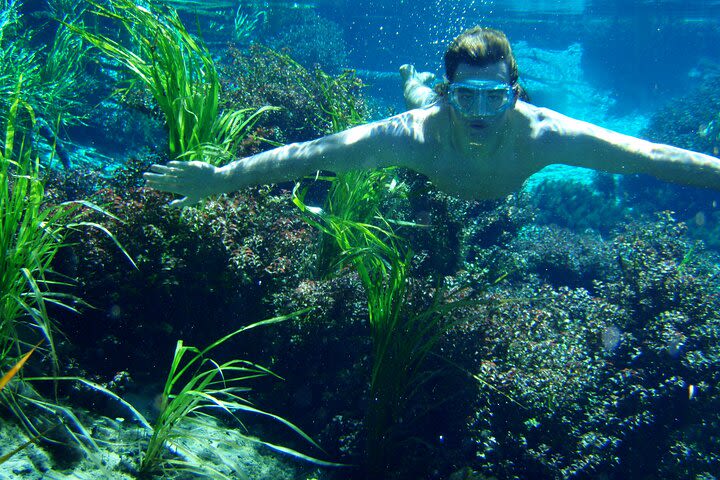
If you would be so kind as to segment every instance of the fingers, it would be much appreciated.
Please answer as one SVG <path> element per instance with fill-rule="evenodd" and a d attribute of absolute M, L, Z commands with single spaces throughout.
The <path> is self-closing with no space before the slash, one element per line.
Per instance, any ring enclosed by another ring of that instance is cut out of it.
<path fill-rule="evenodd" d="M 165 165 L 155 164 L 151 165 L 150 170 L 156 173 L 173 177 L 181 176 L 193 167 L 188 162 L 170 161 Z"/>
<path fill-rule="evenodd" d="M 171 176 L 167 174 L 157 174 L 147 172 L 143 174 L 143 178 L 149 183 L 177 182 L 177 177 Z"/>
<path fill-rule="evenodd" d="M 144 177 L 146 181 L 146 186 L 157 190 L 175 194 L 184 195 L 187 190 L 183 185 L 179 185 L 177 179 L 168 177 L 164 175 L 145 173 Z M 192 205 L 198 202 L 200 200 L 186 196 L 182 198 L 174 200 L 168 204 L 169 206 L 175 208 L 179 208 Z"/>
<path fill-rule="evenodd" d="M 188 192 L 188 187 L 185 181 L 174 176 L 168 173 L 161 173 L 159 174 L 146 172 L 142 175 L 145 180 L 145 185 L 150 188 L 161 191 L 175 194 L 184 195 Z"/>
<path fill-rule="evenodd" d="M 185 198 L 173 200 L 169 204 L 169 206 L 173 208 L 181 208 L 186 206 L 190 206 L 195 204 L 199 201 L 196 199 L 192 199 L 189 197 L 183 197 Z"/>
<path fill-rule="evenodd" d="M 181 171 L 187 170 L 190 166 L 191 167 L 194 162 L 182 161 L 173 160 L 168 162 L 167 161 L 167 166 L 176 170 Z"/>
<path fill-rule="evenodd" d="M 187 178 L 188 168 L 187 162 L 170 161 L 167 165 L 152 164 L 150 168 L 150 172 L 145 172 L 143 175 L 147 185 L 157 189 L 164 190 L 168 188 L 177 187 Z"/>
<path fill-rule="evenodd" d="M 177 208 L 192 205 L 198 202 L 199 198 L 187 196 L 192 190 L 194 172 L 196 172 L 198 166 L 193 163 L 203 163 L 201 162 L 171 161 L 164 165 L 155 164 L 150 167 L 150 171 L 143 174 L 146 186 L 161 191 L 181 195 L 183 198 L 172 201 L 169 206 Z"/>
<path fill-rule="evenodd" d="M 157 164 L 153 164 L 150 168 L 151 171 L 162 174 L 168 174 L 179 173 L 180 171 L 179 169 Z"/>
<path fill-rule="evenodd" d="M 177 177 L 171 176 L 167 174 L 162 174 L 144 173 L 142 177 L 146 180 L 146 184 L 151 187 L 160 189 L 176 187 L 180 186 L 180 181 Z"/>

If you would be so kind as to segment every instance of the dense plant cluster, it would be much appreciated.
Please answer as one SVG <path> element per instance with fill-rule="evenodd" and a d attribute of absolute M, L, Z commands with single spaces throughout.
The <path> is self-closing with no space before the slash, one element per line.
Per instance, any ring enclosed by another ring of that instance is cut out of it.
<path fill-rule="evenodd" d="M 558 179 L 547 180 L 540 183 L 532 189 L 532 194 L 526 198 L 537 209 L 537 222 L 543 224 L 550 224 L 578 231 L 590 229 L 606 234 L 610 232 L 628 217 L 629 213 L 623 201 L 624 200 L 613 175 L 599 172 L 594 172 L 591 177 L 592 181 L 588 183 Z"/>
<path fill-rule="evenodd" d="M 474 438 L 477 471 L 509 478 L 540 476 L 548 478 L 611 475 L 618 467 L 629 475 L 652 470 L 660 477 L 710 476 L 719 462 L 711 442 L 700 445 L 698 438 L 708 434 L 717 421 L 716 406 L 720 396 L 716 390 L 718 360 L 718 326 L 717 273 L 712 261 L 684 238 L 684 227 L 666 215 L 653 222 L 627 225 L 605 248 L 605 258 L 617 258 L 618 266 L 593 282 L 593 291 L 533 282 L 493 288 L 495 302 L 482 307 L 450 336 L 448 351 L 463 358 L 463 365 L 472 365 L 479 383 L 469 434 Z M 542 242 L 557 247 L 555 235 L 529 244 L 517 243 L 514 248 L 542 250 Z M 528 262 L 529 280 L 540 272 L 530 270 L 540 265 Z"/>
<path fill-rule="evenodd" d="M 279 51 L 284 51 L 299 63 L 309 70 L 319 68 L 332 74 L 340 73 L 342 69 L 347 67 L 347 56 L 348 48 L 344 40 L 341 27 L 336 23 L 310 11 L 303 15 L 297 15 L 297 12 L 289 11 L 275 14 L 283 18 L 274 20 L 282 25 L 268 40 L 269 45 Z"/>
<path fill-rule="evenodd" d="M 166 333 L 200 342 L 210 342 L 218 331 L 227 331 L 247 319 L 260 318 L 265 311 L 264 302 L 274 290 L 310 267 L 313 234 L 293 214 L 288 192 L 254 191 L 209 201 L 203 206 L 182 211 L 167 208 L 168 196 L 143 188 L 116 190 L 109 187 L 99 192 L 98 196 L 123 222 L 111 226 L 137 264 L 137 270 L 114 252 L 111 245 L 98 235 L 86 233 L 78 239 L 62 268 L 69 273 L 82 279 L 81 293 L 94 308 L 85 311 L 82 318 L 71 316 L 63 320 L 81 363 L 91 362 L 96 354 L 110 359 L 122 353 L 127 346 L 122 339 L 130 337 L 143 346 L 131 363 L 138 367 L 160 352 L 168 352 L 173 347 Z M 197 329 L 197 305 L 203 305 L 203 329 Z M 152 317 L 152 322 L 137 320 Z M 106 362 L 111 370 L 114 362 Z M 105 375 L 116 372 L 102 371 Z"/>
<path fill-rule="evenodd" d="M 336 455 L 359 460 L 362 449 L 362 432 L 363 412 L 367 402 L 371 347 L 367 319 L 367 302 L 359 279 L 353 272 L 347 270 L 341 274 L 329 279 L 302 279 L 296 285 L 288 284 L 274 292 L 272 302 L 277 311 L 293 311 L 312 306 L 311 314 L 304 320 L 285 324 L 286 337 L 267 345 L 268 353 L 278 359 L 278 370 L 286 377 L 293 380 L 278 385 L 267 396 L 266 401 L 286 411 L 307 411 L 313 413 L 302 419 L 317 440 Z M 298 358 L 303 362 L 286 362 L 282 358 Z M 338 395 L 337 391 L 348 394 Z"/>
<path fill-rule="evenodd" d="M 718 115 L 720 115 L 720 77 L 715 76 L 708 78 L 687 93 L 671 100 L 653 115 L 644 136 L 652 140 L 716 156 L 720 147 L 720 139 L 717 134 Z"/>
<path fill-rule="evenodd" d="M 593 231 L 577 233 L 571 230 L 543 225 L 532 225 L 524 228 L 512 244 L 512 249 L 522 252 L 523 273 L 532 272 L 531 275 L 536 276 L 543 282 L 556 286 L 582 287 L 592 291 L 594 281 L 604 279 L 616 273 L 618 267 L 612 256 L 611 248 L 600 235 Z"/>
<path fill-rule="evenodd" d="M 220 70 L 224 91 L 222 109 L 232 109 L 249 107 L 258 108 L 267 105 L 281 107 L 281 111 L 276 112 L 259 122 L 260 136 L 282 143 L 310 140 L 332 132 L 333 128 L 332 118 L 328 113 L 332 104 L 339 97 L 351 102 L 355 109 L 361 112 L 365 109 L 360 92 L 363 83 L 353 75 L 341 75 L 336 83 L 328 83 L 326 76 L 321 70 L 304 68 L 285 54 L 275 52 L 259 45 L 254 45 L 246 52 L 233 47 L 228 48 Z M 248 153 L 256 153 L 251 148 Z"/>

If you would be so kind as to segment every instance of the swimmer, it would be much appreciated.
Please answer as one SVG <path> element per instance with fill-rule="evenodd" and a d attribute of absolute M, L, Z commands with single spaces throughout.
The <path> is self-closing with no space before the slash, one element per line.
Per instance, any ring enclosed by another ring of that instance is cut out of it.
<path fill-rule="evenodd" d="M 433 74 L 416 72 L 409 64 L 400 68 L 404 97 L 410 111 L 307 142 L 291 144 L 238 160 L 221 167 L 198 161 L 171 161 L 166 166 L 154 164 L 144 176 L 149 187 L 182 196 L 169 204 L 178 207 L 191 205 L 210 195 L 230 192 L 249 186 L 293 180 L 323 170 L 340 173 L 352 170 L 400 166 L 422 173 L 439 189 L 462 198 L 479 200 L 501 198 L 519 189 L 528 177 L 552 163 L 584 167 L 617 174 L 648 174 L 665 181 L 720 190 L 720 158 L 628 136 L 524 102 L 518 79 L 518 68 L 506 35 L 497 30 L 475 26 L 453 40 L 444 57 L 447 83 L 437 92 L 428 86 Z"/>

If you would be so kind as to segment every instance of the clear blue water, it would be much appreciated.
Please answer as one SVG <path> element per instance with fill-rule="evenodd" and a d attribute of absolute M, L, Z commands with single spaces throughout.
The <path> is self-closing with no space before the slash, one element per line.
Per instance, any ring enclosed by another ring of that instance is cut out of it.
<path fill-rule="evenodd" d="M 495 206 L 430 195 L 422 187 L 407 208 L 409 221 L 434 224 L 430 234 L 411 232 L 424 259 L 416 265 L 417 285 L 435 285 L 434 274 L 487 283 L 472 287 L 512 299 L 506 312 L 485 310 L 451 337 L 442 353 L 471 374 L 486 369 L 493 390 L 462 383 L 463 399 L 452 397 L 443 413 L 456 430 L 432 419 L 421 423 L 425 449 L 407 455 L 408 463 L 438 454 L 440 468 L 422 478 L 449 480 L 478 477 L 453 475 L 468 466 L 501 479 L 504 471 L 523 479 L 522 472 L 555 472 L 549 478 L 564 478 L 558 465 L 542 470 L 571 441 L 578 441 L 578 452 L 565 452 L 565 461 L 593 458 L 592 448 L 606 455 L 590 469 L 568 464 L 590 479 L 598 471 L 610 479 L 635 478 L 643 471 L 717 472 L 720 459 L 717 455 L 719 335 L 717 293 L 717 251 L 720 247 L 719 193 L 688 188 L 646 178 L 597 176 L 582 169 L 586 185 L 556 184 L 534 190 L 540 200 L 524 203 L 520 219 L 511 198 Z M 88 281 L 88 301 L 99 308 L 71 318 L 69 339 L 88 374 L 101 376 L 126 369 L 141 379 L 148 369 L 160 373 L 177 338 L 201 346 L 243 322 L 306 301 L 327 310 L 319 322 L 286 338 L 271 332 L 247 349 L 260 358 L 271 356 L 288 382 L 263 394 L 268 406 L 309 428 L 332 452 L 332 460 L 353 462 L 360 457 L 369 358 L 360 284 L 305 277 L 302 238 L 309 232 L 286 197 L 268 198 L 271 190 L 240 192 L 235 203 L 212 203 L 212 217 L 196 213 L 194 231 L 162 208 L 167 198 L 145 197 L 142 190 L 119 184 L 114 201 L 131 222 L 125 235 L 130 251 L 145 263 L 146 269 L 130 277 L 125 259 L 102 250 L 72 259 L 99 287 Z M 477 25 L 499 28 L 508 35 L 518 60 L 521 80 L 534 103 L 626 133 L 647 137 L 652 117 L 676 99 L 684 99 L 708 78 L 720 78 L 720 1 L 577 0 L 573 1 L 310 0 L 296 4 L 279 2 L 286 11 L 314 12 L 338 25 L 348 51 L 344 67 L 355 70 L 368 85 L 366 93 L 378 113 L 404 109 L 398 67 L 408 62 L 443 77 L 442 56 L 450 41 L 465 29 Z M 673 222 L 656 222 L 655 211 L 673 209 L 690 226 L 688 235 Z M 504 392 L 519 392 L 524 378 L 529 386 L 520 410 Z M 156 387 L 138 382 L 140 402 L 150 404 Z M 98 131 L 85 131 L 86 137 L 68 135 L 77 146 L 91 146 Z M 687 113 L 692 137 L 708 119 L 694 118 L 692 108 Z M 296 477 L 349 479 L 335 470 Z M 542 295 L 550 299 L 546 305 L 510 305 Z M 166 133 L 158 128 L 154 148 L 163 149 Z M 129 152 L 114 152 L 110 160 L 121 166 Z M 199 232 L 216 236 L 206 250 L 194 248 L 207 241 Z M 216 42 L 211 47 L 219 59 L 226 44 Z M 456 386 L 438 381 L 440 395 Z M 697 238 L 707 242 L 709 253 L 692 242 Z M 194 18 L 185 14 L 186 25 L 192 30 Z M 277 256 L 288 261 L 275 271 Z M 632 223 L 641 218 L 654 230 Z M 560 388 L 548 396 L 545 385 Z M 305 354 L 287 359 L 287 351 Z M 232 18 L 212 20 L 232 25 Z"/>
<path fill-rule="evenodd" d="M 421 69 L 442 73 L 442 55 L 450 40 L 464 29 L 475 25 L 490 26 L 505 31 L 512 43 L 527 42 L 530 46 L 561 51 L 576 42 L 583 46 L 582 64 L 587 80 L 597 88 L 610 90 L 617 99 L 616 112 L 621 113 L 657 107 L 669 98 L 690 88 L 705 64 L 720 63 L 720 1 L 640 1 L 636 0 L 584 1 L 455 1 L 433 0 L 408 1 L 402 0 L 380 1 L 363 0 L 358 2 L 338 2 L 333 6 L 319 4 L 318 11 L 342 25 L 350 50 L 350 67 L 362 69 L 395 72 L 402 63 L 414 63 Z M 522 80 L 523 66 L 521 62 L 520 67 Z"/>

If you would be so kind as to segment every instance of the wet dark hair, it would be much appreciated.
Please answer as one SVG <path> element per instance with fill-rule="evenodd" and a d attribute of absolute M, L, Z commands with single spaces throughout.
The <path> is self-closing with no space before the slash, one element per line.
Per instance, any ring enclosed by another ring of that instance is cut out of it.
<path fill-rule="evenodd" d="M 476 26 L 464 31 L 452 41 L 444 56 L 445 69 L 447 80 L 452 83 L 459 65 L 463 63 L 474 66 L 482 67 L 499 62 L 503 62 L 507 65 L 510 77 L 510 83 L 521 99 L 527 99 L 527 94 L 518 83 L 519 76 L 517 63 L 506 35 L 501 31 L 495 29 Z"/>

